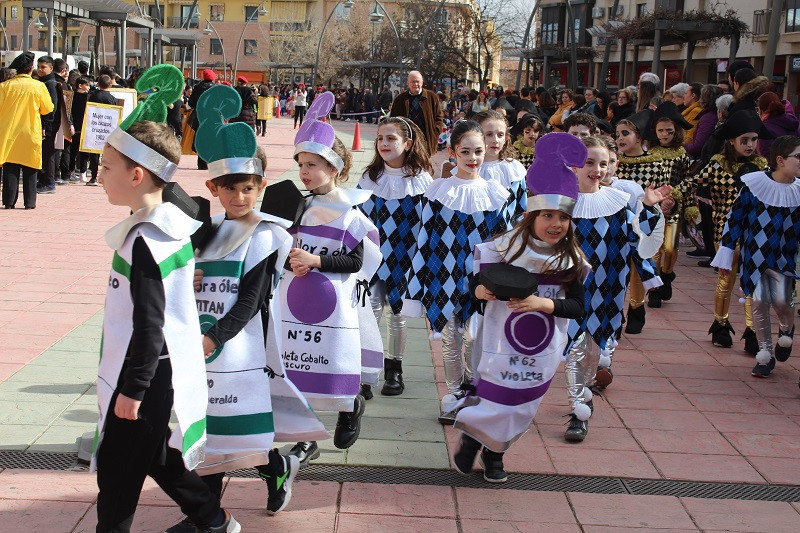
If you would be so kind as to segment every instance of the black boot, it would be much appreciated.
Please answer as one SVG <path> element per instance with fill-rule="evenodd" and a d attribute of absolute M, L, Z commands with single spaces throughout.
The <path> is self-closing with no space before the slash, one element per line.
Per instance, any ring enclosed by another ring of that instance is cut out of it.
<path fill-rule="evenodd" d="M 662 296 L 658 288 L 648 291 L 648 307 L 653 308 L 660 308 L 662 305 Z"/>
<path fill-rule="evenodd" d="M 374 396 L 373 391 L 372 393 L 371 385 L 367 384 L 361 384 L 361 393 L 360 391 L 361 396 L 363 396 L 365 400 L 369 400 L 373 398 Z"/>
<path fill-rule="evenodd" d="M 795 327 L 792 327 L 791 331 L 786 332 L 779 329 L 778 336 L 778 341 L 774 349 L 775 357 L 779 362 L 783 362 L 787 361 L 791 354 L 792 348 L 792 341 Z"/>
<path fill-rule="evenodd" d="M 404 390 L 404 386 L 402 374 L 402 363 L 400 360 L 390 359 L 384 359 L 384 376 L 385 381 L 380 394 L 385 395 L 394 396 L 402 394 Z"/>
<path fill-rule="evenodd" d="M 453 456 L 453 462 L 456 470 L 462 474 L 469 474 L 472 470 L 475 458 L 482 447 L 481 443 L 465 434 L 462 434 L 460 447 Z"/>
<path fill-rule="evenodd" d="M 352 412 L 340 412 L 335 429 L 333 442 L 337 449 L 346 449 L 352 446 L 358 438 L 360 431 L 360 422 L 365 406 L 365 401 L 361 395 L 357 395 L 354 401 L 354 408 Z"/>
<path fill-rule="evenodd" d="M 662 273 L 660 276 L 663 282 L 663 286 L 657 289 L 660 293 L 661 299 L 664 301 L 669 301 L 672 297 L 672 282 L 675 280 L 676 276 L 674 272 L 669 273 Z"/>
<path fill-rule="evenodd" d="M 758 341 L 755 333 L 750 327 L 746 327 L 741 338 L 745 341 L 744 349 L 746 353 L 755 356 L 759 350 Z"/>
<path fill-rule="evenodd" d="M 508 478 L 503 466 L 503 453 L 494 452 L 484 447 L 481 453 L 481 461 L 484 467 L 484 479 L 491 483 L 502 483 L 506 482 Z"/>
<path fill-rule="evenodd" d="M 627 316 L 627 320 L 625 328 L 625 333 L 632 334 L 640 334 L 645 324 L 645 308 L 643 305 L 637 308 L 633 308 L 629 305 Z"/>
<path fill-rule="evenodd" d="M 712 335 L 712 343 L 716 346 L 727 348 L 731 348 L 733 341 L 730 333 L 736 334 L 734 330 L 727 319 L 724 325 L 715 320 L 710 328 L 708 333 Z"/>

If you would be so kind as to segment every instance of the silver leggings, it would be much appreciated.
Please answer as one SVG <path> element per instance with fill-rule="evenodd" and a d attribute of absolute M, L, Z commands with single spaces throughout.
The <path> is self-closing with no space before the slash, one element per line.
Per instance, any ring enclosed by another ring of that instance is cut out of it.
<path fill-rule="evenodd" d="M 402 361 L 406 346 L 407 333 L 406 328 L 406 318 L 400 314 L 395 314 L 390 310 L 388 320 L 388 337 L 387 342 L 388 346 L 385 357 L 391 359 Z M 370 300 L 373 311 L 380 327 L 384 309 L 387 304 L 386 291 L 386 286 L 384 281 L 378 281 L 370 287 Z"/>
<path fill-rule="evenodd" d="M 752 295 L 752 311 L 754 326 L 760 349 L 767 350 L 772 354 L 773 350 L 770 316 L 770 306 L 774 309 L 778 319 L 780 332 L 791 336 L 794 325 L 794 305 L 792 297 L 793 278 L 767 268 L 761 275 Z"/>
<path fill-rule="evenodd" d="M 463 380 L 469 382 L 473 380 L 472 360 L 472 349 L 473 341 L 465 330 L 465 325 L 458 316 L 452 315 L 446 324 L 442 333 L 442 351 L 446 385 L 449 393 L 456 394 L 460 389 Z"/>
<path fill-rule="evenodd" d="M 583 332 L 575 341 L 566 356 L 565 373 L 567 383 L 568 397 L 571 408 L 574 412 L 575 405 L 585 403 L 585 389 L 594 384 L 601 352 L 590 334 Z M 610 339 L 607 343 L 606 353 L 611 357 L 616 344 Z"/>

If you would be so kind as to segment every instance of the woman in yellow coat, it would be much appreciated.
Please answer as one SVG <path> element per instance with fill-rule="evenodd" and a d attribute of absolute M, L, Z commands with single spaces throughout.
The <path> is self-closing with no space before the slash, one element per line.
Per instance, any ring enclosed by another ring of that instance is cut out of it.
<path fill-rule="evenodd" d="M 33 208 L 36 204 L 36 173 L 42 166 L 42 131 L 41 116 L 53 112 L 54 105 L 47 89 L 43 83 L 31 78 L 34 56 L 31 52 L 24 52 L 13 61 L 10 67 L 17 71 L 18 75 L 0 85 L 0 117 L 3 117 L 4 127 L 0 129 L 0 163 L 3 167 L 3 182 L 2 201 L 5 208 L 13 208 L 17 199 L 20 174 L 22 175 L 24 202 L 26 208 Z"/>

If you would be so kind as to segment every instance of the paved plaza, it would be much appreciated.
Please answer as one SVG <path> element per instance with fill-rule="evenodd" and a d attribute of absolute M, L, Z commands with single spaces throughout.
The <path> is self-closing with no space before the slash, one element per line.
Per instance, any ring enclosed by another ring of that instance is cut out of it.
<path fill-rule="evenodd" d="M 557 374 L 531 429 L 504 457 L 510 480 L 581 476 L 626 480 L 684 481 L 729 483 L 732 493 L 724 499 L 690 497 L 690 489 L 670 496 L 553 489 L 495 488 L 483 483 L 452 482 L 449 458 L 459 434 L 438 424 L 439 396 L 444 393 L 440 341 L 429 341 L 424 321 L 412 319 L 404 371 L 406 390 L 401 397 L 376 397 L 367 403 L 360 439 L 349 451 L 336 450 L 330 440 L 320 444 L 324 452 L 314 465 L 330 465 L 334 473 L 369 471 L 370 479 L 336 481 L 305 473 L 297 483 L 289 509 L 272 518 L 265 515 L 266 488 L 258 478 L 230 477 L 222 501 L 247 531 L 330 532 L 496 532 L 644 530 L 705 531 L 797 531 L 800 527 L 800 497 L 770 498 L 777 501 L 748 501 L 736 489 L 756 484 L 767 489 L 800 484 L 800 358 L 797 354 L 765 380 L 750 377 L 754 362 L 737 339 L 732 350 L 713 347 L 708 336 L 716 276 L 713 270 L 700 268 L 682 253 L 676 271 L 675 296 L 660 309 L 649 309 L 643 334 L 623 337 L 614 358 L 615 381 L 596 403 L 586 442 L 573 445 L 562 440 L 569 411 L 563 373 Z M 0 458 L 76 454 L 76 438 L 94 429 L 97 418 L 95 387 L 104 298 L 112 253 L 103 240 L 104 231 L 127 215 L 126 208 L 110 206 L 101 187 L 59 186 L 55 195 L 40 195 L 36 210 L 0 210 Z M 0 532 L 77 532 L 94 531 L 96 488 L 94 476 L 83 470 L 4 468 L 0 462 Z M 292 155 L 294 133 L 289 118 L 270 121 L 268 136 L 258 138 L 269 156 L 268 179 L 298 178 Z M 180 511 L 153 483 L 147 482 L 133 530 L 162 531 L 181 517 Z M 191 194 L 206 194 L 204 171 L 195 170 L 195 157 L 184 155 L 176 181 Z M 371 160 L 375 126 L 361 124 L 363 151 L 356 153 L 350 185 L 356 184 L 361 169 Z M 333 122 L 346 146 L 352 145 L 354 122 Z M 732 304 L 731 322 L 739 335 L 744 324 L 740 304 Z M 409 469 L 406 482 L 396 483 L 398 468 Z M 332 431 L 336 416 L 323 416 Z M 417 472 L 426 483 L 412 482 Z M 212 215 L 222 211 L 212 202 Z"/>

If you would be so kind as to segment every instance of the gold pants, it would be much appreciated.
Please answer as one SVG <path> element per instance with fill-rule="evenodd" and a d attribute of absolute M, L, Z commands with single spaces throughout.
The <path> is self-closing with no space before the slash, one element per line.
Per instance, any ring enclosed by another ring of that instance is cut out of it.
<path fill-rule="evenodd" d="M 737 269 L 739 254 L 739 250 L 735 249 L 730 271 L 725 275 L 720 269 L 715 293 L 714 308 L 715 320 L 723 325 L 728 321 L 730 303 L 732 294 L 737 278 Z M 747 297 L 744 304 L 745 320 L 746 327 L 753 328 L 751 297 Z M 715 249 L 719 249 L 719 244 L 715 244 Z"/>
<path fill-rule="evenodd" d="M 678 248 L 680 231 L 678 220 L 673 222 L 666 222 L 664 230 L 664 242 L 655 255 L 653 259 L 658 269 L 659 274 L 672 273 L 678 258 Z"/>
<path fill-rule="evenodd" d="M 644 305 L 646 292 L 643 286 L 643 283 L 637 270 L 631 261 L 630 268 L 630 273 L 631 271 L 629 286 L 629 294 L 630 292 L 629 304 L 631 308 L 636 309 Z"/>

